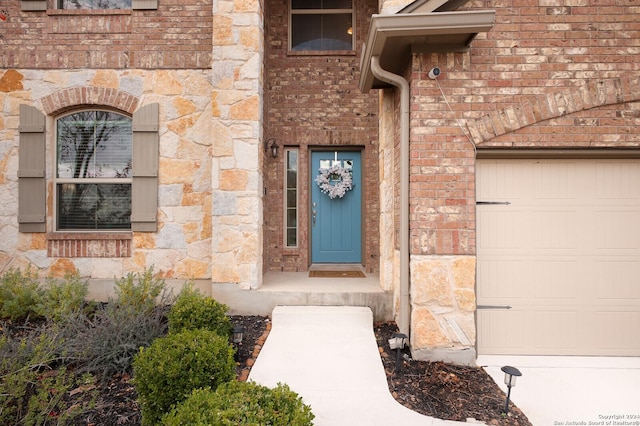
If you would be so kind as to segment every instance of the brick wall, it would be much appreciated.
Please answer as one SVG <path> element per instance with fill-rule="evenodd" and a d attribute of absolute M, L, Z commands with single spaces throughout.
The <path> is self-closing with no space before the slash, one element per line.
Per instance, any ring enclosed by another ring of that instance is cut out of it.
<path fill-rule="evenodd" d="M 363 262 L 369 271 L 378 270 L 379 256 L 378 138 L 378 94 L 374 92 L 364 95 L 357 89 L 360 51 L 352 55 L 310 55 L 290 54 L 287 47 L 288 11 L 286 0 L 268 2 L 266 11 L 265 122 L 265 139 L 275 137 L 280 146 L 298 147 L 300 151 L 299 232 L 299 244 L 297 249 L 283 249 L 283 203 L 282 192 L 284 167 L 282 151 L 277 159 L 266 156 L 264 174 L 266 193 L 264 200 L 264 218 L 265 270 L 306 270 L 309 262 L 308 208 L 310 175 L 308 170 L 310 147 L 331 146 L 342 148 L 351 146 L 363 148 L 363 202 L 364 240 Z M 355 46 L 361 46 L 368 30 L 370 14 L 376 13 L 376 1 L 355 1 L 356 25 L 354 29 L 356 36 Z"/>
<path fill-rule="evenodd" d="M 484 148 L 555 148 L 640 147 L 640 82 L 637 77 L 640 70 L 640 7 L 636 2 L 616 0 L 579 0 L 564 2 L 562 6 L 551 0 L 470 1 L 468 9 L 496 9 L 496 24 L 489 33 L 478 35 L 469 53 L 420 55 L 413 59 L 410 78 L 412 94 L 411 175 L 411 248 L 413 254 L 475 254 L 475 156 L 473 142 L 479 151 Z M 443 71 L 437 82 L 427 78 L 428 69 L 437 65 Z"/>
<path fill-rule="evenodd" d="M 211 67 L 212 43 L 212 2 L 208 0 L 174 0 L 160 1 L 157 10 L 63 10 L 53 9 L 53 0 L 49 0 L 51 9 L 44 12 L 20 11 L 20 1 L 4 2 L 2 8 L 6 11 L 7 21 L 0 21 L 2 52 L 0 56 L 0 68 L 26 68 L 55 69 L 86 68 L 199 69 Z"/>

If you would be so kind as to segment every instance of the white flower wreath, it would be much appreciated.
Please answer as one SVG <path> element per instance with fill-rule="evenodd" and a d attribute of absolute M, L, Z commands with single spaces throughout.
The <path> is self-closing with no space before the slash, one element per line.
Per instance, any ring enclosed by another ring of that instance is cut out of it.
<path fill-rule="evenodd" d="M 352 176 L 350 170 L 346 169 L 341 166 L 336 164 L 329 168 L 319 169 L 319 174 L 315 180 L 321 191 L 329 196 L 329 198 L 333 199 L 337 197 L 342 198 L 347 192 L 353 188 L 352 181 Z M 331 184 L 332 180 L 337 182 L 335 184 Z"/>

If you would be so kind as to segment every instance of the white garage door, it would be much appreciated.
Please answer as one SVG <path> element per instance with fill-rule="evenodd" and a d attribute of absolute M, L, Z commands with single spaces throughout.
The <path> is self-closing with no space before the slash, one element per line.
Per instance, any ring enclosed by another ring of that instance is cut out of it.
<path fill-rule="evenodd" d="M 505 160 L 478 160 L 477 168 L 478 332 L 478 352 L 483 354 L 558 355 L 640 355 L 640 160 Z"/>

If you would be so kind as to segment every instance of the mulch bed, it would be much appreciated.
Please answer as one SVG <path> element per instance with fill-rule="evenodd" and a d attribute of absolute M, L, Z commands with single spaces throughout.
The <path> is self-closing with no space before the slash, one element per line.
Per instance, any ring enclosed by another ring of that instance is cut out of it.
<path fill-rule="evenodd" d="M 398 330 L 395 323 L 382 323 L 375 326 L 374 330 L 390 390 L 395 399 L 404 406 L 422 414 L 445 420 L 464 421 L 472 419 L 492 425 L 532 426 L 522 411 L 510 403 L 508 416 L 503 414 L 506 396 L 484 369 L 477 367 L 469 367 L 446 364 L 442 362 L 432 362 L 411 360 L 409 349 L 401 351 L 399 369 L 396 373 L 397 351 L 390 349 L 388 340 Z"/>
<path fill-rule="evenodd" d="M 388 340 L 397 329 L 395 323 L 384 323 L 374 326 L 375 334 L 391 392 L 398 402 L 415 411 L 430 416 L 447 420 L 465 421 L 470 418 L 492 425 L 531 426 L 525 415 L 516 407 L 512 405 L 507 416 L 502 414 L 505 399 L 505 395 L 482 368 L 457 366 L 445 364 L 411 360 L 408 350 L 402 353 L 400 371 L 396 373 L 396 352 L 389 349 Z M 91 392 L 97 392 L 98 397 L 94 408 L 74 420 L 73 426 L 140 426 L 140 407 L 136 401 L 137 395 L 129 375 L 120 375 L 105 384 L 97 384 L 72 391 L 68 399 L 69 406 L 91 397 Z M 244 339 L 238 349 L 236 374 L 239 380 L 247 380 L 248 375 L 268 335 L 271 325 L 268 318 L 260 316 L 232 316 L 232 323 L 244 326 Z"/>

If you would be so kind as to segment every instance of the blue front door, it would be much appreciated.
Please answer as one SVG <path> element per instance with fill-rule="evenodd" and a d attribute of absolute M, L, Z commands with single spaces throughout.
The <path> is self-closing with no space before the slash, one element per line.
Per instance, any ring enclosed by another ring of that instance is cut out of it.
<path fill-rule="evenodd" d="M 362 187 L 361 180 L 361 157 L 360 152 L 337 152 L 320 151 L 311 153 L 311 209 L 311 242 L 312 250 L 311 257 L 312 263 L 361 263 L 362 259 L 361 226 L 361 213 L 362 209 L 361 194 Z M 340 187 L 345 185 L 344 178 L 348 172 L 352 180 L 352 188 L 340 196 Z M 328 170 L 332 167 L 339 172 L 329 174 Z M 322 176 L 320 186 L 317 180 L 317 176 Z M 322 191 L 321 184 L 326 191 Z"/>

